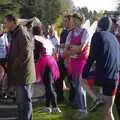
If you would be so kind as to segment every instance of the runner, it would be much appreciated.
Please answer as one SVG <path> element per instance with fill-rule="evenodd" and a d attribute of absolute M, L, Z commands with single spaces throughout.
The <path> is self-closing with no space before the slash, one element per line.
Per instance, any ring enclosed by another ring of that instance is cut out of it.
<path fill-rule="evenodd" d="M 112 28 L 112 20 L 106 16 L 99 21 L 98 26 L 100 31 L 95 33 L 92 39 L 90 53 L 88 60 L 84 68 L 82 78 L 83 76 L 82 84 L 83 86 L 89 94 L 93 99 L 94 101 L 93 105 L 89 108 L 89 112 L 96 110 L 94 109 L 103 103 L 104 100 L 104 120 L 114 120 L 114 117 L 112 111 L 113 106 L 117 89 L 118 83 L 119 74 L 120 68 L 120 62 L 119 64 L 120 56 L 120 51 L 119 44 L 115 36 L 110 32 Z M 96 96 L 93 91 L 89 87 L 86 79 L 88 78 L 89 72 L 90 69 L 94 61 L 96 61 L 96 79 L 99 84 L 103 89 L 103 101 L 102 100 L 101 98 Z"/>
<path fill-rule="evenodd" d="M 112 19 L 113 23 L 113 31 L 116 36 L 119 43 L 120 45 L 120 20 Z M 115 102 L 118 114 L 119 118 L 120 118 L 120 76 L 119 79 L 119 84 L 117 92 L 115 99 Z"/>

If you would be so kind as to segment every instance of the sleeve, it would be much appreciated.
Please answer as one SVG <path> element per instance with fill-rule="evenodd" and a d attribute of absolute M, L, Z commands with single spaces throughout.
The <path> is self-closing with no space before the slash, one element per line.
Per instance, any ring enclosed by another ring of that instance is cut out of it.
<path fill-rule="evenodd" d="M 90 49 L 90 53 L 87 61 L 85 66 L 84 67 L 82 77 L 83 79 L 87 79 L 89 74 L 89 72 L 91 68 L 91 66 L 92 66 L 94 61 L 96 60 L 95 55 L 96 57 L 97 45 L 96 47 L 97 37 L 98 39 L 97 34 L 94 34 L 92 39 Z"/>
<path fill-rule="evenodd" d="M 8 38 L 6 33 L 5 35 L 5 43 L 6 47 L 9 47 Z"/>
<path fill-rule="evenodd" d="M 87 30 L 85 29 L 83 33 L 83 35 L 81 40 L 81 44 L 84 44 L 89 42 L 89 34 Z"/>

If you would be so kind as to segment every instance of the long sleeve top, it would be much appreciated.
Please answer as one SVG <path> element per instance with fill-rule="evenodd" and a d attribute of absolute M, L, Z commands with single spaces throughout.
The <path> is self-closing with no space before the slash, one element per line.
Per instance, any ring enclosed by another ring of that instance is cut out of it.
<path fill-rule="evenodd" d="M 83 79 L 87 79 L 89 74 L 90 69 L 94 61 L 96 61 L 96 79 L 100 81 L 100 82 L 104 82 L 102 81 L 109 79 L 117 80 L 118 78 L 119 73 L 120 69 L 120 47 L 118 42 L 116 38 L 112 33 L 106 31 L 102 31 L 100 32 L 96 32 L 93 36 L 91 43 L 90 52 L 86 65 L 84 66 L 83 73 L 82 75 Z"/>

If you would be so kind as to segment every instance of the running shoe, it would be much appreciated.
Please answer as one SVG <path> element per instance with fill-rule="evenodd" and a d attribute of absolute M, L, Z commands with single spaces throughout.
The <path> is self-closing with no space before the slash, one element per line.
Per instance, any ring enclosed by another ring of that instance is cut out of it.
<path fill-rule="evenodd" d="M 93 102 L 88 109 L 88 112 L 94 112 L 95 111 L 100 107 L 104 105 L 104 103 L 103 99 L 99 98 L 98 98 L 94 101 Z"/>

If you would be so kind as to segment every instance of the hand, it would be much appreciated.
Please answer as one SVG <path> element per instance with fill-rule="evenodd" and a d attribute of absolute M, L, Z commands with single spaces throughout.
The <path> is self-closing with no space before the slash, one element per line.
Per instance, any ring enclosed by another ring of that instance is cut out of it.
<path fill-rule="evenodd" d="M 76 45 L 70 45 L 70 51 L 73 51 L 75 54 L 80 52 L 80 46 Z"/>
<path fill-rule="evenodd" d="M 68 57 L 75 55 L 75 52 L 73 51 L 65 51 L 64 54 L 67 58 Z"/>

